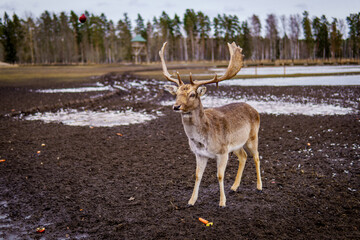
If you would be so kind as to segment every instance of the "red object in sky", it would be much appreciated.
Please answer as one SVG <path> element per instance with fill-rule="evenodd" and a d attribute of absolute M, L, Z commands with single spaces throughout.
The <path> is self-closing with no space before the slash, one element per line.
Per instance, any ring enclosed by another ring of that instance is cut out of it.
<path fill-rule="evenodd" d="M 79 17 L 79 21 L 82 23 L 84 23 L 86 21 L 86 17 L 85 14 L 83 14 Z"/>

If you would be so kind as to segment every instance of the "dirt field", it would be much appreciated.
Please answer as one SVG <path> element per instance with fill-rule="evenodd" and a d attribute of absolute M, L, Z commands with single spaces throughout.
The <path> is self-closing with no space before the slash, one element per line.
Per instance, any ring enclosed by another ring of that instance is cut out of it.
<path fill-rule="evenodd" d="M 119 91 L 115 94 L 93 98 L 97 93 L 39 93 L 32 91 L 38 87 L 0 87 L 0 159 L 5 159 L 0 165 L 0 239 L 327 239 L 360 239 L 360 233 L 360 154 L 359 131 L 360 123 L 358 114 L 317 116 L 261 114 L 261 125 L 259 142 L 263 187 L 262 193 L 256 192 L 256 176 L 253 161 L 249 157 L 241 184 L 237 192 L 230 194 L 230 188 L 235 178 L 238 164 L 235 156 L 231 156 L 226 172 L 225 181 L 227 208 L 218 208 L 219 194 L 215 162 L 209 162 L 201 184 L 197 203 L 192 207 L 186 206 L 193 189 L 195 169 L 195 157 L 190 151 L 179 115 L 173 112 L 170 107 L 157 105 L 159 101 L 173 99 L 152 80 L 152 92 L 146 92 L 139 88 L 128 91 Z M 33 113 L 37 111 L 56 111 L 63 107 L 93 110 L 105 109 L 121 110 L 131 107 L 135 111 L 161 111 L 163 116 L 142 124 L 111 127 L 68 126 L 63 124 L 23 120 L 18 113 Z M 287 95 L 300 102 L 312 101 L 316 103 L 329 102 L 344 107 L 359 101 L 360 87 L 228 87 L 220 86 L 219 90 L 209 86 L 209 96 L 220 90 L 231 95 L 264 96 L 268 94 L 279 97 Z M 131 76 L 108 75 L 91 81 L 99 81 L 108 84 L 114 81 L 127 82 L 134 80 Z M 197 220 L 200 216 L 215 223 L 212 227 L 207 227 Z M 45 226 L 45 233 L 36 233 L 36 227 Z M 70 83 L 54 87 L 77 87 Z"/>

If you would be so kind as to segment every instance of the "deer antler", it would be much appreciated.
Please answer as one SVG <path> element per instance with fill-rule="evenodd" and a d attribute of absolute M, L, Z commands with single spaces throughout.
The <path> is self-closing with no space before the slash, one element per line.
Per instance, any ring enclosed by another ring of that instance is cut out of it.
<path fill-rule="evenodd" d="M 219 78 L 218 78 L 216 74 L 215 75 L 213 79 L 209 80 L 200 80 L 192 81 L 192 78 L 191 80 L 191 84 L 199 86 L 207 84 L 214 83 L 218 84 L 218 82 L 225 80 L 230 79 L 236 75 L 239 72 L 243 65 L 243 59 L 244 55 L 242 53 L 242 49 L 233 42 L 232 44 L 228 44 L 230 55 L 230 61 L 227 69 L 224 75 Z"/>
<path fill-rule="evenodd" d="M 159 53 L 161 60 L 163 72 L 163 74 L 167 80 L 168 80 L 175 83 L 179 86 L 183 85 L 184 84 L 181 79 L 179 73 L 177 72 L 178 79 L 173 78 L 169 72 L 168 71 L 165 63 L 164 56 L 164 50 L 167 44 L 167 42 L 165 42 L 162 47 Z"/>

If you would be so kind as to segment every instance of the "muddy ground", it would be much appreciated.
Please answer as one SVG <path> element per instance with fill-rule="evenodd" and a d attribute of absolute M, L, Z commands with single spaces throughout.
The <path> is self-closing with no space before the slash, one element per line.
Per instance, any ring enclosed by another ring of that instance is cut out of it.
<path fill-rule="evenodd" d="M 259 140 L 263 189 L 262 193 L 256 192 L 256 175 L 252 158 L 248 159 L 240 187 L 236 193 L 230 193 L 230 188 L 235 178 L 238 164 L 235 156 L 231 155 L 225 177 L 227 208 L 218 208 L 219 192 L 215 162 L 209 162 L 201 184 L 197 203 L 192 207 L 186 206 L 194 185 L 195 157 L 191 152 L 179 116 L 167 106 L 158 106 L 158 101 L 173 98 L 157 86 L 157 82 L 152 80 L 149 86 L 155 91 L 145 92 L 138 88 L 101 96 L 96 93 L 35 93 L 31 87 L 22 88 L 0 87 L 0 159 L 5 159 L 0 165 L 0 239 L 360 239 L 360 225 L 360 167 L 359 114 L 318 116 L 261 114 L 261 126 Z M 77 127 L 60 124 L 23 120 L 19 114 L 27 114 L 39 111 L 55 111 L 64 107 L 96 110 L 105 108 L 119 110 L 125 109 L 130 106 L 136 111 L 163 111 L 163 116 L 143 124 L 112 127 Z M 249 96 L 260 96 L 268 94 L 279 96 L 289 95 L 299 102 L 308 101 L 335 103 L 344 107 L 359 101 L 360 86 L 308 87 L 220 87 L 221 91 Z M 124 82 L 134 80 L 131 76 L 108 75 L 94 81 L 110 84 L 114 81 Z M 212 227 L 207 227 L 197 220 L 200 216 L 215 223 Z M 36 233 L 36 227 L 45 226 L 45 233 Z M 74 83 L 52 87 L 75 87 Z M 216 94 L 216 88 L 209 87 L 209 94 Z"/>

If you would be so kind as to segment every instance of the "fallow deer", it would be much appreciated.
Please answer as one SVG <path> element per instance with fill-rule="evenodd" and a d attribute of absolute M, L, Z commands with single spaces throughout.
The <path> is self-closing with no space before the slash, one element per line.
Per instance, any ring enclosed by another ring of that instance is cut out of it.
<path fill-rule="evenodd" d="M 202 85 L 214 83 L 229 79 L 236 75 L 242 67 L 243 63 L 242 49 L 234 43 L 228 45 L 230 53 L 230 61 L 227 69 L 224 75 L 219 77 L 215 74 L 214 78 L 210 80 L 193 80 L 190 72 L 190 84 L 184 84 L 177 71 L 177 79 L 170 74 L 167 69 L 164 58 L 164 50 L 167 44 L 165 41 L 159 53 L 161 59 L 163 74 L 166 79 L 177 84 L 177 86 L 171 85 L 165 85 L 165 89 L 177 97 L 173 108 L 174 111 L 181 113 L 182 121 L 186 134 L 188 138 L 190 147 L 196 156 L 196 168 L 195 183 L 192 195 L 187 204 L 194 205 L 197 200 L 199 187 L 208 159 L 216 159 L 217 163 L 217 175 L 220 188 L 220 199 L 219 206 L 226 207 L 226 197 L 224 191 L 224 175 L 228 160 L 229 153 L 233 152 L 238 158 L 239 162 L 239 166 L 234 184 L 232 185 L 231 190 L 236 191 L 239 186 L 247 157 L 244 146 L 253 157 L 255 162 L 257 177 L 257 189 L 262 191 L 262 186 L 258 148 L 258 134 L 260 123 L 260 118 L 258 112 L 252 107 L 245 103 L 233 103 L 221 107 L 204 109 L 200 99 L 205 93 L 207 88 Z"/>

